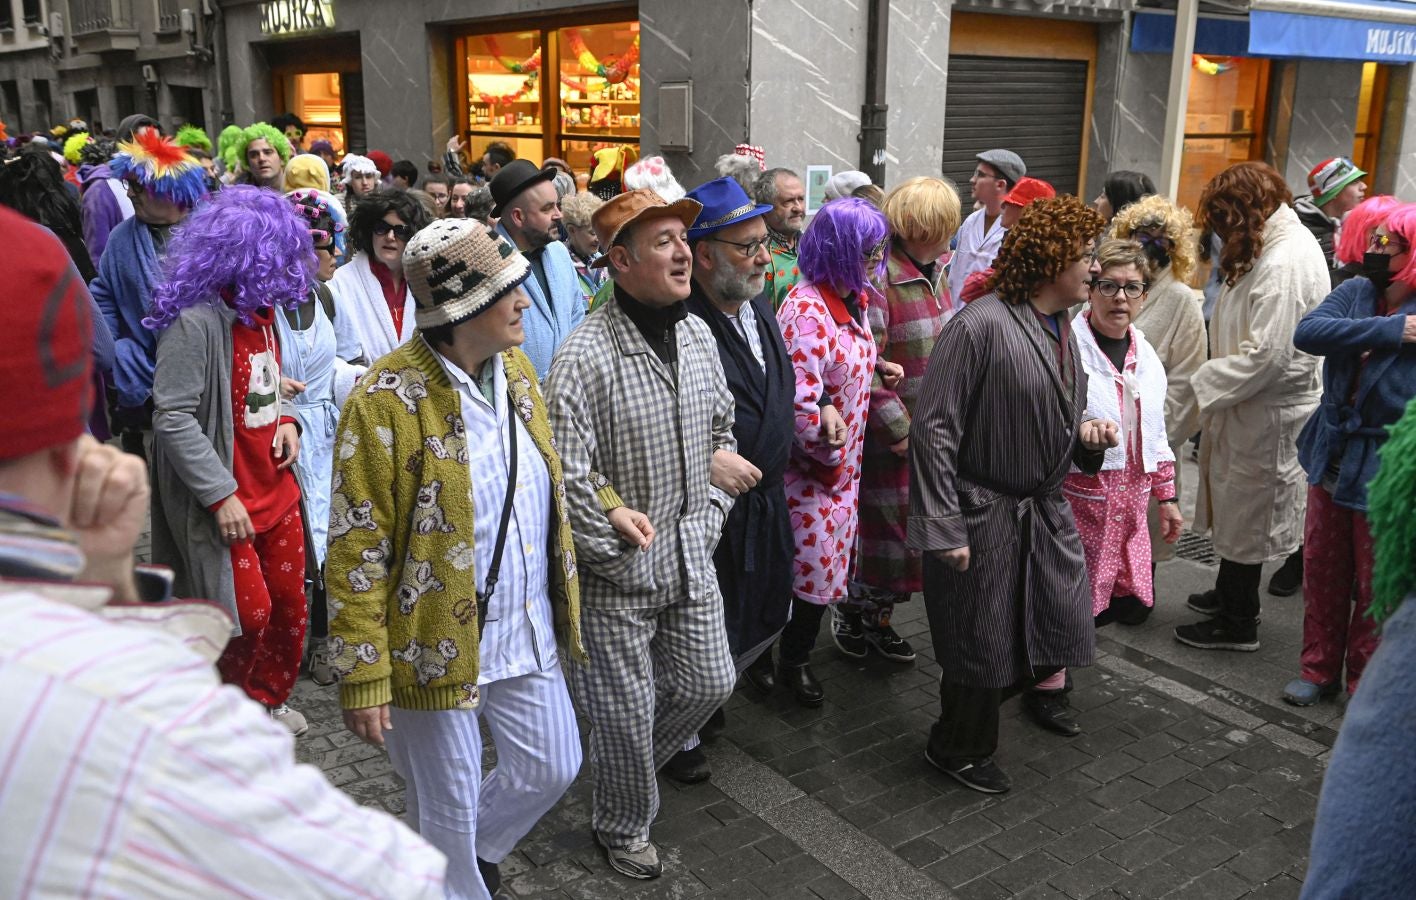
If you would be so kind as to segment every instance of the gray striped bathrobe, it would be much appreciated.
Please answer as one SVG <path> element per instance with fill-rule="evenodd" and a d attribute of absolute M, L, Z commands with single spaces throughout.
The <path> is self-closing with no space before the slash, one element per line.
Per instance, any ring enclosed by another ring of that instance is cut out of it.
<path fill-rule="evenodd" d="M 970 547 L 970 567 L 960 573 L 925 553 L 924 594 L 936 656 L 947 683 L 997 689 L 1032 678 L 1035 671 L 1090 665 L 1095 653 L 1095 632 L 1082 544 L 1060 486 L 1073 461 L 1090 474 L 1098 470 L 1104 454 L 1083 449 L 1077 433 L 1086 416 L 1087 376 L 1078 364 L 1076 340 L 1066 331 L 1059 365 L 1059 345 L 1028 305 L 1010 306 L 993 293 L 972 302 L 946 325 L 932 352 L 912 424 L 909 545 L 921 552 Z"/>

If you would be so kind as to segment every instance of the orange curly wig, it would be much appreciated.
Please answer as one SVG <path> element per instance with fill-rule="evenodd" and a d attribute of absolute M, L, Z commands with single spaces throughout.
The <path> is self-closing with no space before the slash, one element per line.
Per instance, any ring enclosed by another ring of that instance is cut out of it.
<path fill-rule="evenodd" d="M 1076 196 L 1060 195 L 1055 197 L 1036 201 L 1027 207 L 1018 223 L 1007 232 L 994 263 L 995 273 L 987 286 L 1006 302 L 1014 305 L 1028 301 L 1040 287 L 1055 280 L 1078 258 L 1079 248 L 1096 239 L 1106 226 L 1105 220 Z"/>
<path fill-rule="evenodd" d="M 1267 163 L 1252 161 L 1233 165 L 1212 178 L 1203 190 L 1198 205 L 1198 227 L 1215 231 L 1224 244 L 1218 263 L 1227 285 L 1231 286 L 1252 269 L 1263 248 L 1263 233 L 1267 220 L 1282 205 L 1292 205 L 1294 198 L 1282 176 Z"/>

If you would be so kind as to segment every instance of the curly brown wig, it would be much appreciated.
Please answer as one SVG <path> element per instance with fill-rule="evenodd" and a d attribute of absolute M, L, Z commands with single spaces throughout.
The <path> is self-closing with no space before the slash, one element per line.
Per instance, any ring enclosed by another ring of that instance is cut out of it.
<path fill-rule="evenodd" d="M 1097 237 L 1106 226 L 1105 219 L 1076 197 L 1069 194 L 1033 202 L 1025 209 L 1018 223 L 1008 231 L 994 262 L 995 273 L 989 281 L 988 288 L 997 292 L 1004 301 L 1014 305 L 1028 301 L 1042 286 L 1056 280 L 1078 257 L 1079 249 Z"/>
<path fill-rule="evenodd" d="M 1266 222 L 1281 205 L 1292 205 L 1294 198 L 1282 176 L 1267 163 L 1252 161 L 1234 165 L 1215 176 L 1204 188 L 1199 201 L 1197 225 L 1202 229 L 1211 229 L 1222 239 L 1223 247 L 1218 263 L 1227 285 L 1232 286 L 1251 269 L 1263 250 L 1263 234 Z"/>

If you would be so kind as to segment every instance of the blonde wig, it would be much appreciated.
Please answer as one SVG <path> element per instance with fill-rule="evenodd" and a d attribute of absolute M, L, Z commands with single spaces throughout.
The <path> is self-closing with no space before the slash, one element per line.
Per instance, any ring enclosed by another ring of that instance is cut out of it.
<path fill-rule="evenodd" d="M 921 176 L 909 179 L 892 188 L 885 197 L 881 208 L 895 237 L 912 243 L 937 244 L 949 240 L 961 226 L 961 203 L 957 192 L 949 183 L 938 177 Z"/>
<path fill-rule="evenodd" d="M 1152 195 L 1132 203 L 1116 215 L 1112 222 L 1110 237 L 1126 240 L 1139 240 L 1135 233 L 1140 230 L 1160 229 L 1169 241 L 1170 270 L 1176 281 L 1186 284 L 1196 269 L 1198 244 L 1192 233 L 1194 227 L 1192 215 L 1189 210 L 1178 206 L 1164 196 Z M 1157 275 L 1163 270 L 1157 266 Z"/>

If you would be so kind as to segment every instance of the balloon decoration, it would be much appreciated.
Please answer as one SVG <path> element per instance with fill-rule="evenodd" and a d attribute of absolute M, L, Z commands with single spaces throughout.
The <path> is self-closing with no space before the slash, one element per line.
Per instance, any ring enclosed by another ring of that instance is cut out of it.
<path fill-rule="evenodd" d="M 496 59 L 499 64 L 512 73 L 519 74 L 532 74 L 538 71 L 542 65 L 541 51 L 540 47 L 528 58 L 519 62 L 506 58 L 502 54 L 495 36 L 487 35 L 484 40 L 488 53 Z"/>
<path fill-rule="evenodd" d="M 610 84 L 618 84 L 623 83 L 638 60 L 640 40 L 637 34 L 629 48 L 617 59 L 613 59 L 608 66 L 603 63 L 589 50 L 580 32 L 574 29 L 568 29 L 565 33 L 568 47 L 578 60 L 583 69 L 603 78 Z"/>
<path fill-rule="evenodd" d="M 1195 53 L 1192 57 L 1192 66 L 1202 73 L 1213 76 L 1232 71 L 1235 67 L 1234 63 L 1228 59 L 1214 60 Z"/>

